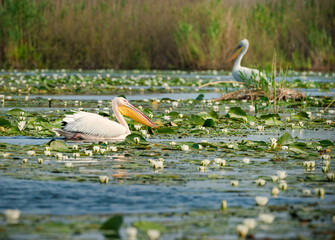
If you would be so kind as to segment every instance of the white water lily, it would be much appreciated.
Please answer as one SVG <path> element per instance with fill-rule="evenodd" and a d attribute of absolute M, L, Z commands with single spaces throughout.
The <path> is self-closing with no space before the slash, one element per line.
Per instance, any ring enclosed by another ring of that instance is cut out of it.
<path fill-rule="evenodd" d="M 4 153 L 1 155 L 5 158 L 8 158 L 10 154 L 8 153 Z"/>
<path fill-rule="evenodd" d="M 332 120 L 327 120 L 326 123 L 327 124 L 329 125 L 332 124 Z"/>
<path fill-rule="evenodd" d="M 205 172 L 206 169 L 205 166 L 200 166 L 196 169 L 198 169 L 198 171 L 203 172 Z"/>
<path fill-rule="evenodd" d="M 20 131 L 23 131 L 24 127 L 25 127 L 26 121 L 22 121 L 18 122 L 18 127 Z"/>
<path fill-rule="evenodd" d="M 290 117 L 286 117 L 286 121 L 289 122 L 290 121 Z"/>
<path fill-rule="evenodd" d="M 5 217 L 6 222 L 14 224 L 14 223 L 18 223 L 18 220 L 21 214 L 21 211 L 18 209 L 6 209 L 8 210 L 4 210 L 3 213 Z"/>
<path fill-rule="evenodd" d="M 303 164 L 305 168 L 314 168 L 315 166 L 315 161 L 304 161 Z"/>
<path fill-rule="evenodd" d="M 163 166 L 163 161 L 152 161 L 151 163 L 153 168 L 156 169 L 163 169 L 164 165 Z"/>
<path fill-rule="evenodd" d="M 259 186 L 264 186 L 266 182 L 265 180 L 260 178 L 261 179 L 257 179 L 256 181 L 256 184 Z"/>
<path fill-rule="evenodd" d="M 260 206 L 264 206 L 267 205 L 268 201 L 269 201 L 268 197 L 258 196 L 255 197 L 256 204 Z"/>
<path fill-rule="evenodd" d="M 277 171 L 277 175 L 279 178 L 280 179 L 285 179 L 287 177 L 286 172 L 287 171 Z"/>
<path fill-rule="evenodd" d="M 271 145 L 271 149 L 272 147 L 273 149 L 277 147 L 277 139 L 275 138 L 270 138 Z"/>
<path fill-rule="evenodd" d="M 138 125 L 134 125 L 134 127 L 137 131 L 141 129 L 142 126 L 137 124 Z"/>
<path fill-rule="evenodd" d="M 274 221 L 275 217 L 273 215 L 269 214 L 263 214 L 265 213 L 261 214 L 258 216 L 258 217 L 261 222 L 268 224 L 270 224 Z"/>
<path fill-rule="evenodd" d="M 114 152 L 118 152 L 116 151 L 118 150 L 116 146 L 111 146 L 110 149 L 110 151 Z"/>
<path fill-rule="evenodd" d="M 32 150 L 28 151 L 27 150 L 27 155 L 34 156 L 36 155 L 36 152 Z"/>
<path fill-rule="evenodd" d="M 330 160 L 330 155 L 328 154 L 322 154 L 321 157 L 321 159 L 326 160 Z"/>
<path fill-rule="evenodd" d="M 236 186 L 236 188 L 239 184 L 239 181 L 237 180 L 233 180 L 230 182 L 231 186 Z"/>
<path fill-rule="evenodd" d="M 140 142 L 140 138 L 138 137 L 134 137 L 134 139 L 133 139 L 136 144 Z"/>
<path fill-rule="evenodd" d="M 80 153 L 73 153 L 73 157 L 76 158 L 80 158 Z"/>
<path fill-rule="evenodd" d="M 62 160 L 67 160 L 69 157 L 67 155 L 63 155 L 62 158 Z"/>
<path fill-rule="evenodd" d="M 172 106 L 173 108 L 177 108 L 178 106 L 178 102 L 174 101 L 173 103 L 172 101 Z"/>
<path fill-rule="evenodd" d="M 62 153 L 57 153 L 56 156 L 57 159 L 62 159 L 63 157 Z"/>
<path fill-rule="evenodd" d="M 226 160 L 219 158 L 214 158 L 214 163 L 220 165 L 221 166 L 225 166 L 226 164 Z"/>
<path fill-rule="evenodd" d="M 189 146 L 187 145 L 182 145 L 181 148 L 183 151 L 188 151 L 189 150 Z"/>
<path fill-rule="evenodd" d="M 45 150 L 44 153 L 45 156 L 51 156 L 51 151 L 49 151 Z"/>
<path fill-rule="evenodd" d="M 289 150 L 288 149 L 288 146 L 284 146 L 286 145 L 282 146 L 282 150 L 285 151 Z"/>
<path fill-rule="evenodd" d="M 107 176 L 99 176 L 99 179 L 100 183 L 104 184 L 108 183 L 109 179 L 109 177 Z"/>
<path fill-rule="evenodd" d="M 153 229 L 151 229 L 147 231 L 147 234 L 149 238 L 149 240 L 158 240 L 160 238 L 160 234 L 161 234 L 159 230 Z"/>
<path fill-rule="evenodd" d="M 184 115 L 183 114 L 179 114 L 178 116 L 179 118 L 183 118 Z"/>
<path fill-rule="evenodd" d="M 236 226 L 236 230 L 239 236 L 242 238 L 246 237 L 247 234 L 249 229 L 248 226 L 247 226 L 243 224 L 239 224 Z"/>
<path fill-rule="evenodd" d="M 304 123 L 301 121 L 299 121 L 299 126 L 302 127 L 304 126 Z"/>
<path fill-rule="evenodd" d="M 210 160 L 206 159 L 202 161 L 201 162 L 201 166 L 209 166 L 210 162 Z"/>
<path fill-rule="evenodd" d="M 42 158 L 38 158 L 37 160 L 38 164 L 43 164 L 43 159 Z"/>
<path fill-rule="evenodd" d="M 219 106 L 215 105 L 214 107 L 213 105 L 213 111 L 218 112 L 219 110 Z"/>
<path fill-rule="evenodd" d="M 233 149 L 234 147 L 234 145 L 232 144 L 230 144 L 226 146 L 230 149 Z"/>
<path fill-rule="evenodd" d="M 311 190 L 309 189 L 303 189 L 302 192 L 304 195 L 311 195 Z"/>
<path fill-rule="evenodd" d="M 166 115 L 162 118 L 167 121 L 171 120 L 171 117 L 167 115 Z"/>
<path fill-rule="evenodd" d="M 173 141 L 169 143 L 170 145 L 175 146 L 176 144 L 177 143 Z"/>
<path fill-rule="evenodd" d="M 93 146 L 93 152 L 99 152 L 100 150 L 100 146 Z"/>
<path fill-rule="evenodd" d="M 69 162 L 67 162 L 66 164 L 65 162 L 65 167 L 69 168 L 73 167 L 73 164 Z"/>
<path fill-rule="evenodd" d="M 271 191 L 271 193 L 273 196 L 277 196 L 278 195 L 280 191 L 277 187 L 273 187 Z"/>
<path fill-rule="evenodd" d="M 92 156 L 93 154 L 94 153 L 90 150 L 85 150 L 85 155 L 88 156 Z"/>
<path fill-rule="evenodd" d="M 28 161 L 28 159 L 23 159 L 22 161 L 23 163 L 27 163 Z"/>
<path fill-rule="evenodd" d="M 253 105 L 249 105 L 249 111 L 254 112 L 255 110 L 255 106 Z"/>
<path fill-rule="evenodd" d="M 287 188 L 287 183 L 283 180 L 282 179 L 279 183 L 279 188 L 282 190 L 286 190 Z"/>
<path fill-rule="evenodd" d="M 254 126 L 255 124 L 255 122 L 251 121 L 249 123 L 250 126 Z"/>
<path fill-rule="evenodd" d="M 35 128 L 37 131 L 41 131 L 42 129 L 42 127 L 40 126 L 35 126 Z"/>
<path fill-rule="evenodd" d="M 328 172 L 327 177 L 329 181 L 334 181 L 335 177 L 335 174 L 333 173 L 329 173 Z"/>
<path fill-rule="evenodd" d="M 244 158 L 242 159 L 243 163 L 248 164 L 250 163 L 250 159 L 248 158 Z"/>
<path fill-rule="evenodd" d="M 275 176 L 271 176 L 271 180 L 274 182 L 277 182 L 279 178 L 278 176 L 274 175 Z"/>
<path fill-rule="evenodd" d="M 329 170 L 329 166 L 326 166 L 322 167 L 322 172 L 327 173 Z"/>
<path fill-rule="evenodd" d="M 328 110 L 329 115 L 330 114 L 334 114 L 335 112 L 335 110 Z"/>
<path fill-rule="evenodd" d="M 318 195 L 320 198 L 324 198 L 325 192 L 324 188 L 315 188 L 315 192 L 317 196 Z"/>
<path fill-rule="evenodd" d="M 227 133 L 228 131 L 228 129 L 224 128 L 226 129 L 221 129 L 221 130 L 223 133 Z"/>
<path fill-rule="evenodd" d="M 264 126 L 262 125 L 258 125 L 257 127 L 258 131 L 263 132 L 264 130 Z"/>
<path fill-rule="evenodd" d="M 72 149 L 74 150 L 78 150 L 78 145 L 72 145 Z"/>
<path fill-rule="evenodd" d="M 101 154 L 105 154 L 106 152 L 106 148 L 100 148 L 100 152 Z"/>
<path fill-rule="evenodd" d="M 250 229 L 254 229 L 257 225 L 257 223 L 255 219 L 249 218 L 248 219 L 244 219 L 243 222 L 244 225 L 246 226 Z"/>
<path fill-rule="evenodd" d="M 226 200 L 222 200 L 221 203 L 221 210 L 223 210 L 223 211 L 227 209 L 227 201 Z"/>
<path fill-rule="evenodd" d="M 126 233 L 129 240 L 136 240 L 137 236 L 137 228 L 133 227 L 129 227 L 126 229 Z"/>

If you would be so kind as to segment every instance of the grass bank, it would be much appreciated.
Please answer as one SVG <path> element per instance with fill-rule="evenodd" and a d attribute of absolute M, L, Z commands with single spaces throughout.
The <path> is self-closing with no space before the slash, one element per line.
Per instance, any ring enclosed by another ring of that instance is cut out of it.
<path fill-rule="evenodd" d="M 267 1 L 246 0 L 242 1 L 224 0 L 220 1 L 212 0 L 175 0 L 165 1 L 147 0 L 143 1 L 133 0 L 114 1 L 100 0 L 78 0 L 74 1 L 58 0 L 0 0 L 0 68 L 76 68 L 91 69 L 100 68 L 135 69 L 230 69 L 231 65 L 224 62 L 241 39 L 249 38 L 250 47 L 243 63 L 248 66 L 265 67 L 271 64 L 273 54 L 276 50 L 278 64 L 289 65 L 294 69 L 334 70 L 335 62 L 335 13 L 335 2 L 331 0 L 289 0 Z"/>

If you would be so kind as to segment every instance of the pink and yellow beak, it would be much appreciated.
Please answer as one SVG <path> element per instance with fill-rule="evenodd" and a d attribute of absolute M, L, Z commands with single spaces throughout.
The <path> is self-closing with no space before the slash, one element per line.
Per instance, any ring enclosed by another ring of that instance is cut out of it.
<path fill-rule="evenodd" d="M 121 114 L 126 116 L 129 117 L 135 121 L 144 125 L 149 126 L 153 128 L 157 128 L 157 126 L 146 116 L 136 108 L 132 105 L 129 103 L 126 104 L 121 106 L 118 106 L 118 109 Z"/>
<path fill-rule="evenodd" d="M 243 48 L 242 44 L 241 46 L 240 44 L 233 52 L 232 56 L 227 60 L 226 59 L 226 63 L 231 61 L 235 59 L 236 57 L 237 59 L 237 57 L 241 52 Z"/>

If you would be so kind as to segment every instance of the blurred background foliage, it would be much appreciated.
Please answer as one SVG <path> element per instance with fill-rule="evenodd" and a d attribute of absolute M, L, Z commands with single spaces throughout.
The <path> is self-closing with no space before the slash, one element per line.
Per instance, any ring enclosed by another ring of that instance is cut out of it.
<path fill-rule="evenodd" d="M 241 39 L 246 38 L 250 41 L 250 48 L 242 64 L 249 66 L 264 67 L 270 65 L 275 51 L 279 64 L 298 70 L 306 69 L 330 71 L 335 69 L 335 50 L 334 46 L 335 32 L 335 1 L 331 0 L 212 0 L 170 0 L 166 1 L 148 0 L 0 0 L 0 67 L 24 69 L 29 68 L 45 68 L 96 69 L 103 68 L 126 69 L 198 69 L 231 69 L 232 63 L 224 63 Z"/>

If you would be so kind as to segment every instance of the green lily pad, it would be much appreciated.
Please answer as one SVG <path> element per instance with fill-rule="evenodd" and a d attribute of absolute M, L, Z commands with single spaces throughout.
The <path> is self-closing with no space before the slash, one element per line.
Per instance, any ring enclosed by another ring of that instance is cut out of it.
<path fill-rule="evenodd" d="M 49 143 L 50 148 L 51 150 L 60 151 L 64 151 L 68 150 L 68 146 L 62 141 L 56 140 L 51 140 Z"/>
<path fill-rule="evenodd" d="M 138 221 L 133 223 L 133 226 L 144 231 L 151 230 L 151 229 L 155 230 L 159 230 L 159 231 L 163 232 L 165 231 L 165 227 L 162 225 L 158 223 L 145 221 Z"/>
<path fill-rule="evenodd" d="M 228 114 L 230 118 L 241 118 L 245 119 L 247 116 L 246 112 L 244 111 L 239 107 L 232 107 L 231 109 L 230 107 Z"/>
<path fill-rule="evenodd" d="M 0 118 L 0 126 L 5 127 L 11 127 L 11 122 L 3 118 Z"/>
<path fill-rule="evenodd" d="M 285 132 L 279 139 L 277 142 L 279 145 L 286 145 L 290 144 L 294 142 L 293 138 L 289 133 Z"/>
<path fill-rule="evenodd" d="M 13 116 L 18 116 L 22 113 L 20 112 L 25 112 L 21 109 L 12 109 L 8 111 L 7 114 Z"/>
<path fill-rule="evenodd" d="M 323 140 L 319 141 L 319 142 L 322 147 L 325 147 L 334 146 L 334 143 L 332 141 L 328 140 Z"/>
<path fill-rule="evenodd" d="M 205 120 L 201 117 L 197 115 L 192 114 L 190 118 L 190 120 L 193 124 L 198 125 L 203 125 L 205 122 Z"/>
<path fill-rule="evenodd" d="M 113 230 L 118 232 L 120 228 L 123 223 L 123 217 L 119 215 L 117 215 L 110 218 L 105 222 L 104 222 L 100 228 L 100 229 L 107 230 Z"/>

